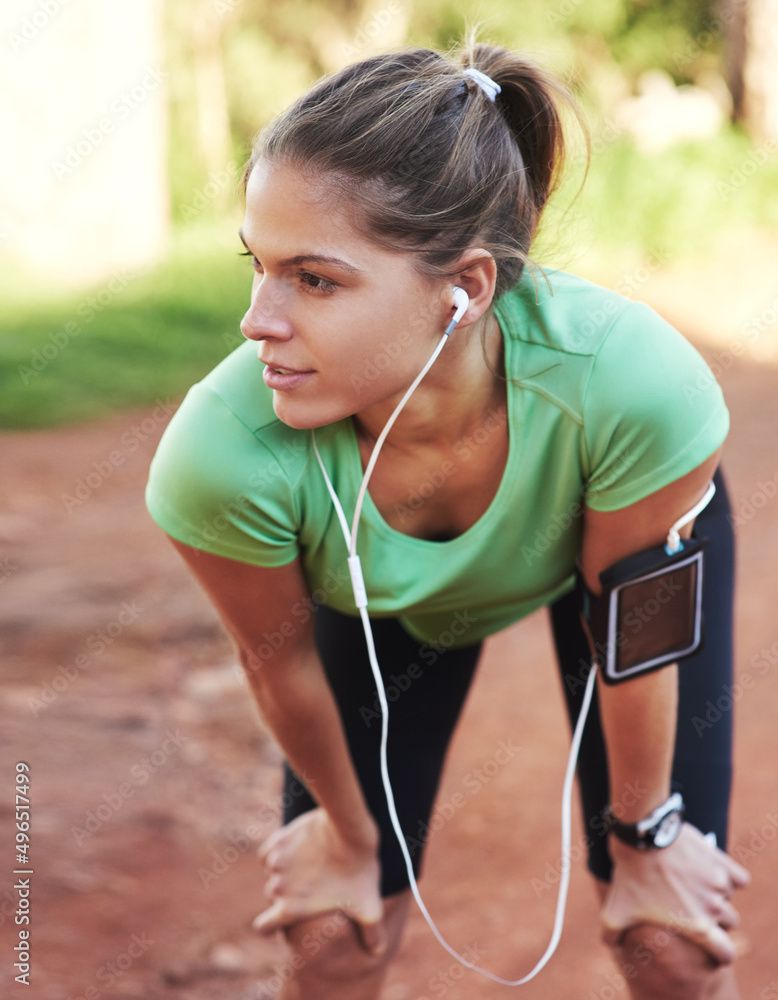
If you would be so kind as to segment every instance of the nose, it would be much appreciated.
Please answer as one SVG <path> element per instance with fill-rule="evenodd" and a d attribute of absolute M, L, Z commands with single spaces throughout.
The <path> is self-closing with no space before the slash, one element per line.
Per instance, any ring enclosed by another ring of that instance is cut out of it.
<path fill-rule="evenodd" d="M 252 292 L 251 303 L 240 324 L 241 333 L 248 339 L 255 341 L 267 339 L 290 339 L 292 328 L 284 308 L 284 294 L 278 287 L 272 287 L 266 278 L 255 282 Z"/>

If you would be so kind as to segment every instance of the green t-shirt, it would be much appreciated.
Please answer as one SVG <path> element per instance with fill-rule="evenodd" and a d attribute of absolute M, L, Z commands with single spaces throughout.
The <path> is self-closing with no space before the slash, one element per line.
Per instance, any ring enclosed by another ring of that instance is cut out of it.
<path fill-rule="evenodd" d="M 390 529 L 367 494 L 357 541 L 372 616 L 396 616 L 419 641 L 445 648 L 471 644 L 507 626 L 572 589 L 581 540 L 583 507 L 605 512 L 626 507 L 693 470 L 722 444 L 730 422 L 719 386 L 696 349 L 648 307 L 564 272 L 528 273 L 494 307 L 505 342 L 509 453 L 502 481 L 488 510 L 468 531 L 449 541 L 420 540 Z M 345 540 L 313 451 L 310 432 L 290 428 L 276 418 L 253 343 L 247 341 L 190 390 L 166 430 L 152 464 L 146 498 L 150 514 L 170 536 L 193 547 L 253 565 L 276 568 L 300 556 L 313 597 L 343 612 L 356 614 L 347 568 Z M 316 430 L 317 445 L 348 519 L 353 511 L 363 472 L 353 424 L 349 418 Z M 409 492 L 408 505 L 417 503 L 467 463 L 499 421 L 493 413 L 486 415 L 482 426 L 456 444 L 457 461 L 429 471 L 426 482 Z M 290 607 L 288 634 L 310 616 L 310 602 Z"/>

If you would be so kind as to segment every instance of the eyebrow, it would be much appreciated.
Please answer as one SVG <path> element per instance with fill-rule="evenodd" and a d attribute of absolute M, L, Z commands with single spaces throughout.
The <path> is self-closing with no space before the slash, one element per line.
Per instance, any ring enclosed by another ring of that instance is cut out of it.
<path fill-rule="evenodd" d="M 324 264 L 337 267 L 348 273 L 355 274 L 360 272 L 360 269 L 339 258 L 333 256 L 307 253 L 294 256 L 280 261 L 280 267 L 294 266 L 309 262 Z M 245 239 L 241 228 L 237 232 L 243 244 L 249 252 L 252 252 Z"/>

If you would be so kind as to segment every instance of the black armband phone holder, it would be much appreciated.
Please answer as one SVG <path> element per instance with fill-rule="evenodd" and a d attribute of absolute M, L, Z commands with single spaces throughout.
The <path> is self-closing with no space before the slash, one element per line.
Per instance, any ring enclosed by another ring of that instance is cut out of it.
<path fill-rule="evenodd" d="M 599 574 L 603 592 L 597 597 L 588 588 L 579 567 L 577 577 L 581 620 L 588 639 L 593 659 L 598 664 L 604 682 L 615 684 L 660 668 L 695 653 L 702 645 L 702 604 L 704 537 L 682 541 L 679 551 L 670 554 L 660 545 L 621 560 Z"/>

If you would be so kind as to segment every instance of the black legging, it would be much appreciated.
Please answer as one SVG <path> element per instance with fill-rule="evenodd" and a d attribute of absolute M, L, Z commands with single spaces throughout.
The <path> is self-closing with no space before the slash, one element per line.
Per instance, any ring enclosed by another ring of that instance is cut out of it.
<path fill-rule="evenodd" d="M 672 787 L 682 792 L 687 806 L 687 819 L 704 832 L 715 831 L 720 846 L 725 846 L 731 771 L 732 712 L 710 708 L 726 704 L 732 659 L 733 541 L 727 496 L 721 474 L 716 473 L 717 494 L 696 521 L 694 534 L 710 538 L 705 557 L 704 623 L 706 644 L 701 652 L 683 662 L 680 671 L 680 696 Z M 377 653 L 390 705 L 388 760 L 398 814 L 418 876 L 426 833 L 449 742 L 467 694 L 482 645 L 437 653 L 410 637 L 395 619 L 376 619 L 372 623 Z M 387 897 L 409 887 L 404 861 L 389 819 L 379 767 L 380 711 L 360 620 L 320 606 L 316 615 L 316 644 L 337 701 L 353 761 L 369 807 L 381 830 L 382 894 Z M 595 692 L 581 747 L 578 772 L 589 850 L 589 867 L 596 876 L 608 881 L 611 867 L 601 814 L 608 801 L 607 761 Z M 578 617 L 575 595 L 571 592 L 549 608 L 565 697 L 572 722 L 578 717 L 590 655 Z M 316 805 L 298 777 L 287 767 L 285 774 L 285 823 Z"/>

